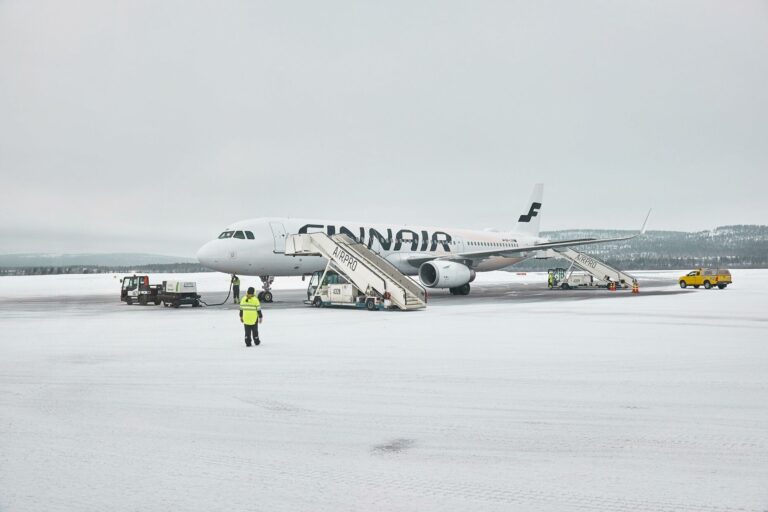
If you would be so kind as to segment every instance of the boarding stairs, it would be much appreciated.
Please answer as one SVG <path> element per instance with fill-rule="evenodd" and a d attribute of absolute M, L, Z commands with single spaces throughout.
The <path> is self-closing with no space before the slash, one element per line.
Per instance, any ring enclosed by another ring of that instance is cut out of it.
<path fill-rule="evenodd" d="M 393 305 L 402 310 L 422 309 L 426 307 L 426 289 L 402 273 L 388 261 L 361 243 L 344 234 L 329 235 L 319 232 L 286 236 L 285 254 L 296 256 L 321 256 L 329 260 L 328 267 L 341 275 L 360 290 L 368 294 L 372 291 L 383 297 L 388 294 Z"/>
<path fill-rule="evenodd" d="M 636 278 L 626 273 L 614 268 L 592 256 L 567 247 L 554 249 L 558 256 L 571 261 L 571 268 L 575 265 L 593 276 L 597 280 L 605 282 L 613 282 L 623 288 L 629 288 L 636 282 Z M 571 274 L 568 271 L 567 275 Z"/>

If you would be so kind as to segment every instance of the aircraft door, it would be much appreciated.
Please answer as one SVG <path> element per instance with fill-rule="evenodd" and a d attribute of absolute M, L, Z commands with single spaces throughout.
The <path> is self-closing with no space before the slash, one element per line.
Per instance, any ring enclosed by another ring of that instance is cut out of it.
<path fill-rule="evenodd" d="M 274 239 L 274 248 L 273 252 L 278 253 L 284 253 L 287 233 L 284 226 L 281 222 L 270 222 L 270 227 L 272 231 Z"/>

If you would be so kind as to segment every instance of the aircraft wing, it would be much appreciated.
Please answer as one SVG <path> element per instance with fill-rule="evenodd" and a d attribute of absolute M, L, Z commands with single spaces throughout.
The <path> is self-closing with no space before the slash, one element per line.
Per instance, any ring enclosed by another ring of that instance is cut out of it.
<path fill-rule="evenodd" d="M 434 257 L 417 256 L 408 259 L 408 263 L 416 267 L 427 261 L 438 259 L 455 261 L 466 263 L 475 264 L 492 257 L 501 257 L 517 255 L 523 253 L 534 252 L 540 250 L 553 249 L 563 247 L 568 247 L 622 241 L 633 239 L 645 233 L 648 219 L 651 212 L 649 211 L 639 232 L 625 237 L 605 238 L 584 238 L 541 243 L 527 246 L 470 252 L 457 253 Z"/>

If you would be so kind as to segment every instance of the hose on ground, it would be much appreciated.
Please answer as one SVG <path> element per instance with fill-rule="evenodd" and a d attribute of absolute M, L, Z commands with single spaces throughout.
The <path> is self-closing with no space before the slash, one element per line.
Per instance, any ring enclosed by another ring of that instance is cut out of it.
<path fill-rule="evenodd" d="M 229 302 L 228 301 L 232 292 L 232 283 L 230 283 L 230 285 L 227 296 L 226 297 L 223 302 L 219 303 L 211 304 L 209 304 L 202 300 L 198 301 L 202 304 L 208 307 L 220 306 L 225 304 Z"/>

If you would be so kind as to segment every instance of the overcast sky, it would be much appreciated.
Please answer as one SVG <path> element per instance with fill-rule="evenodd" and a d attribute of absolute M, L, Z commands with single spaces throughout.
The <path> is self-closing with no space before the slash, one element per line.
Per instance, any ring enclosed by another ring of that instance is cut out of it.
<path fill-rule="evenodd" d="M 56 1 L 0 0 L 0 252 L 148 252 L 189 255 L 233 220 L 263 216 L 304 216 L 477 228 L 512 228 L 535 182 L 546 183 L 541 228 L 638 228 L 649 207 L 654 207 L 651 229 L 699 230 L 732 223 L 768 223 L 768 3 L 764 1 L 673 1 L 327 2 Z"/>

